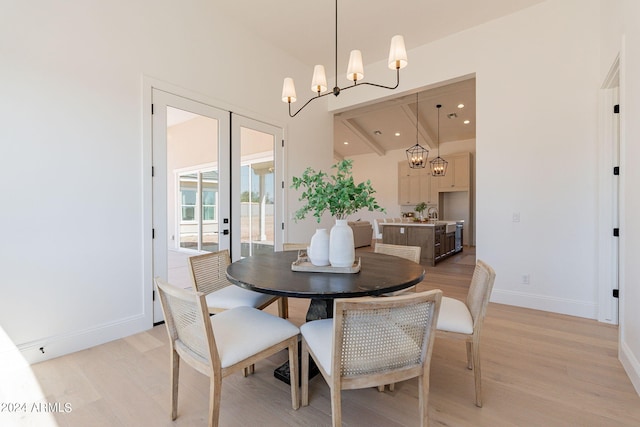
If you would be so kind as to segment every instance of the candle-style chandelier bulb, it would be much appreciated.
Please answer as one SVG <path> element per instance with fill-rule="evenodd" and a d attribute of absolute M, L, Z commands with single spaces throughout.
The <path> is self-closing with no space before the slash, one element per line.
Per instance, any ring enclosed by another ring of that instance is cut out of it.
<path fill-rule="evenodd" d="M 327 83 L 325 69 L 323 65 L 315 65 L 312 79 L 312 83 L 311 90 L 319 94 L 324 93 L 327 89 Z"/>

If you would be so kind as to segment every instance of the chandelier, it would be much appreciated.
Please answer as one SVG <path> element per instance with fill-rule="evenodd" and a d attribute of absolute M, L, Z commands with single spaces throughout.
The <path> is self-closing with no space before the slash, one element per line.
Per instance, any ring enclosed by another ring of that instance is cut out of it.
<path fill-rule="evenodd" d="M 418 105 L 418 93 L 416 93 L 416 144 L 412 147 L 406 150 L 407 159 L 409 164 L 409 167 L 413 169 L 425 168 L 427 163 L 428 155 L 428 150 L 419 145 L 418 140 L 419 136 L 419 132 L 418 128 L 419 124 Z"/>
<path fill-rule="evenodd" d="M 297 98 L 293 79 L 289 77 L 284 79 L 282 94 L 282 101 L 288 103 L 289 109 L 289 116 L 294 117 L 312 101 L 327 95 L 332 94 L 337 97 L 341 91 L 352 88 L 358 85 L 369 85 L 392 90 L 397 88 L 399 84 L 399 70 L 408 64 L 406 51 L 403 36 L 399 35 L 395 35 L 392 39 L 389 53 L 388 68 L 396 70 L 396 82 L 395 86 L 388 86 L 367 82 L 357 83 L 364 78 L 364 72 L 361 52 L 358 50 L 351 50 L 346 76 L 347 80 L 352 81 L 352 85 L 342 88 L 338 87 L 337 78 L 337 58 L 338 42 L 337 33 L 338 19 L 337 0 L 335 0 L 335 86 L 332 91 L 327 92 L 327 82 L 324 65 L 315 65 L 312 79 L 311 90 L 318 95 L 310 98 L 299 110 L 292 114 L 291 111 L 291 103 L 296 102 Z"/>
<path fill-rule="evenodd" d="M 432 176 L 445 176 L 448 164 L 448 162 L 439 156 L 439 138 L 440 116 L 440 109 L 442 106 L 441 104 L 437 104 L 436 106 L 438 113 L 437 138 L 437 144 L 438 156 L 430 162 L 430 167 Z"/>

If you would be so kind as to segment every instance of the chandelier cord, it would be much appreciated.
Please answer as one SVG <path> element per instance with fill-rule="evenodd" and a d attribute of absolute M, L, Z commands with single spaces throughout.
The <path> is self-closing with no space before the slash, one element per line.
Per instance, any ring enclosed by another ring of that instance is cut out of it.
<path fill-rule="evenodd" d="M 336 88 L 338 88 L 338 74 L 337 70 L 338 54 L 338 0 L 335 0 L 335 53 L 334 68 L 335 72 L 334 77 L 335 84 L 334 89 L 334 95 L 335 93 Z"/>
<path fill-rule="evenodd" d="M 437 135 L 437 143 L 438 157 L 440 157 L 439 154 L 439 137 L 440 117 L 440 110 L 441 106 L 439 104 L 437 107 L 438 114 L 438 118 Z"/>
<path fill-rule="evenodd" d="M 416 93 L 416 145 L 418 145 L 419 139 L 418 135 L 419 133 L 419 93 Z"/>

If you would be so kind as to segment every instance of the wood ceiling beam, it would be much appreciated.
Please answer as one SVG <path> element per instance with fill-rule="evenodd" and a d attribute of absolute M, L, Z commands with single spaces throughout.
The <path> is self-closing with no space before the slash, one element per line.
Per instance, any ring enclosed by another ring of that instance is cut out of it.
<path fill-rule="evenodd" d="M 418 124 L 418 132 L 424 141 L 420 144 L 423 145 L 423 143 L 425 148 L 431 151 L 435 145 L 435 133 L 429 128 L 425 128 L 420 121 Z M 402 111 L 403 111 L 407 118 L 412 124 L 415 128 L 416 122 L 416 116 L 414 111 L 412 111 L 408 104 L 406 104 L 401 106 Z"/>
<path fill-rule="evenodd" d="M 341 118 L 341 122 L 352 132 L 359 138 L 372 150 L 380 156 L 384 156 L 386 154 L 386 150 L 382 147 L 374 140 L 358 125 L 354 119 L 345 119 L 347 120 Z"/>

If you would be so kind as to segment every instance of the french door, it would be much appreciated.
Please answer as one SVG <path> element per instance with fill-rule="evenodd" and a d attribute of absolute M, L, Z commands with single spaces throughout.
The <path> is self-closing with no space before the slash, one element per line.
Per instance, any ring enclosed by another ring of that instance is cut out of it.
<path fill-rule="evenodd" d="M 237 115 L 232 115 L 232 203 L 234 220 L 232 226 L 232 257 L 234 261 L 245 257 L 273 251 L 282 244 L 282 195 L 284 188 L 281 165 L 283 156 L 282 142 L 282 129 L 250 118 Z"/>
<path fill-rule="evenodd" d="M 186 288 L 191 286 L 187 258 L 198 253 L 229 249 L 231 245 L 230 224 L 231 220 L 230 181 L 230 125 L 229 112 L 195 101 L 153 88 L 152 94 L 153 112 L 152 118 L 153 210 L 153 276 L 162 278 L 174 285 Z M 163 320 L 158 297 L 154 302 L 154 323 Z"/>
<path fill-rule="evenodd" d="M 228 249 L 234 262 L 242 257 L 273 251 L 282 244 L 283 193 L 284 189 L 282 166 L 283 162 L 282 129 L 250 118 L 234 114 L 188 98 L 152 88 L 152 154 L 153 176 L 152 190 L 153 208 L 153 277 L 160 277 L 177 286 L 187 288 L 192 287 L 188 267 L 188 257 L 198 254 Z M 154 301 L 154 322 L 163 321 L 159 298 Z"/>

